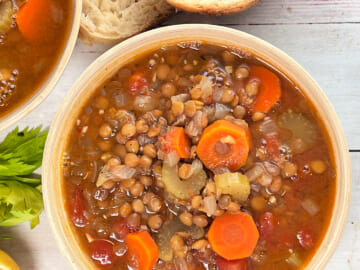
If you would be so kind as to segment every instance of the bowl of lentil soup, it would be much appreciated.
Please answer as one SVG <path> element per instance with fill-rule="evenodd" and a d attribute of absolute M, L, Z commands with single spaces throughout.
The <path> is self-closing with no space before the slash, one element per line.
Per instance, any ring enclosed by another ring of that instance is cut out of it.
<path fill-rule="evenodd" d="M 60 77 L 69 59 L 76 42 L 80 23 L 81 1 L 67 0 L 2 0 L 0 4 L 0 130 L 7 128 L 28 114 L 43 101 L 53 88 Z"/>
<path fill-rule="evenodd" d="M 323 92 L 310 76 L 293 60 L 270 44 L 242 32 L 222 27 L 206 25 L 179 25 L 153 30 L 134 37 L 111 49 L 93 63 L 81 76 L 65 99 L 52 124 L 45 150 L 43 169 L 45 205 L 50 225 L 63 254 L 73 269 L 143 269 L 323 269 L 334 251 L 343 231 L 349 206 L 351 174 L 347 146 L 338 118 Z"/>

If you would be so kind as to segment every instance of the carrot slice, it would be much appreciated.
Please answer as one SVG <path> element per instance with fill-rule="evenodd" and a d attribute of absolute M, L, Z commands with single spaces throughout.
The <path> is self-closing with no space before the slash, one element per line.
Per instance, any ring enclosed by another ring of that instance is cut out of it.
<path fill-rule="evenodd" d="M 218 120 L 209 126 L 204 130 L 197 147 L 197 153 L 200 159 L 206 167 L 212 170 L 222 167 L 228 168 L 232 171 L 236 171 L 244 165 L 247 159 L 250 148 L 250 135 L 249 130 L 225 120 Z"/>
<path fill-rule="evenodd" d="M 256 246 L 259 237 L 259 233 L 252 217 L 248 214 L 244 212 L 234 214 L 226 213 L 215 218 L 208 231 L 208 240 L 213 250 L 222 257 L 228 260 L 235 260 L 245 258 L 251 256 Z"/>
<path fill-rule="evenodd" d="M 50 0 L 29 0 L 22 6 L 17 15 L 16 19 L 17 25 L 20 31 L 26 39 L 32 42 L 36 43 L 44 41 L 47 37 L 50 38 L 49 35 L 52 35 L 52 31 L 49 28 L 54 25 L 55 21 L 53 17 L 53 9 L 54 3 Z"/>
<path fill-rule="evenodd" d="M 253 108 L 253 112 L 261 112 L 265 113 L 269 111 L 276 103 L 280 99 L 281 95 L 281 90 L 280 81 L 277 75 L 272 72 L 266 68 L 261 66 L 252 66 L 250 70 L 249 81 L 256 80 L 260 81 L 259 93 L 257 95 Z"/>
<path fill-rule="evenodd" d="M 150 235 L 147 231 L 139 231 L 141 232 L 136 232 L 128 234 L 125 238 L 125 241 L 128 247 L 127 255 L 131 257 L 130 260 L 135 264 L 137 269 L 144 270 L 151 270 L 157 261 L 159 252 L 156 244 Z"/>
<path fill-rule="evenodd" d="M 180 158 L 189 158 L 190 156 L 190 143 L 189 139 L 185 133 L 184 128 L 180 127 L 171 127 L 168 131 L 168 132 L 162 135 L 165 141 L 164 143 L 165 149 L 166 147 L 165 152 L 174 151 L 176 151 Z"/>

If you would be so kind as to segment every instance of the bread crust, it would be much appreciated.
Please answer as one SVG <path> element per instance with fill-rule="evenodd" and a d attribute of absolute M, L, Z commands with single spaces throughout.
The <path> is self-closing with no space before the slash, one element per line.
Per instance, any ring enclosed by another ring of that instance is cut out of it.
<path fill-rule="evenodd" d="M 219 6 L 208 4 L 210 5 L 199 5 L 196 0 L 192 1 L 189 3 L 185 1 L 179 0 L 165 0 L 170 4 L 180 9 L 190 12 L 194 12 L 207 15 L 219 16 L 222 15 L 228 15 L 244 11 L 258 4 L 262 0 L 238 0 L 237 3 L 233 3 L 229 5 L 225 5 Z M 220 2 L 223 0 L 217 0 Z"/>
<path fill-rule="evenodd" d="M 113 45 L 127 38 L 137 34 L 147 29 L 157 25 L 163 21 L 170 16 L 176 13 L 176 9 L 167 4 L 170 7 L 165 11 L 159 12 L 156 16 L 151 19 L 153 20 L 148 21 L 142 25 L 137 31 L 134 31 L 130 34 L 119 33 L 117 34 L 111 33 L 111 31 L 108 33 L 101 33 L 100 31 L 96 31 L 90 30 L 85 20 L 81 20 L 79 35 L 79 37 L 85 44 L 92 45 L 93 43 L 102 44 Z M 166 4 L 165 0 L 159 0 L 159 2 L 162 1 Z M 83 16 L 87 17 L 83 10 Z M 110 0 L 103 0 L 106 1 L 112 1 Z M 139 14 L 140 17 L 143 14 Z"/>

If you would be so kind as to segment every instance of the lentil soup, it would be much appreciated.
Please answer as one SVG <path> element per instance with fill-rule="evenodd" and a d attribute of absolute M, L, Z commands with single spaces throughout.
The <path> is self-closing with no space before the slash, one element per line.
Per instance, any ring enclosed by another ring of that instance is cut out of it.
<path fill-rule="evenodd" d="M 83 248 L 87 252 L 99 269 L 211 269 L 215 270 L 248 269 L 302 269 L 313 256 L 322 240 L 330 220 L 334 201 L 336 172 L 328 139 L 312 105 L 290 81 L 254 56 L 229 48 L 194 42 L 168 46 L 140 56 L 121 68 L 96 91 L 82 109 L 72 130 L 63 162 L 64 183 L 67 212 Z"/>

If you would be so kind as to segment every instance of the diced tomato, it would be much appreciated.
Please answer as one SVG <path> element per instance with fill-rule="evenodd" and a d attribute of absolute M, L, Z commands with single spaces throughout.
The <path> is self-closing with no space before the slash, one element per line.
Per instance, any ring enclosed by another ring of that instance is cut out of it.
<path fill-rule="evenodd" d="M 216 264 L 218 268 L 218 270 L 247 270 L 248 268 L 248 264 L 247 259 L 233 260 L 227 260 L 219 256 L 217 256 L 216 260 Z"/>
<path fill-rule="evenodd" d="M 112 230 L 114 234 L 114 238 L 118 240 L 121 240 L 125 239 L 126 235 L 133 231 L 132 230 L 128 223 L 127 223 L 126 219 L 121 219 L 115 223 L 114 224 L 112 227 Z"/>
<path fill-rule="evenodd" d="M 303 248 L 308 249 L 312 248 L 314 245 L 313 237 L 313 233 L 311 230 L 307 229 L 301 229 L 297 234 L 297 238 L 299 242 L 299 243 Z"/>
<path fill-rule="evenodd" d="M 280 155 L 281 157 L 280 148 L 280 143 L 278 138 L 274 135 L 268 135 L 265 137 L 266 143 L 266 150 L 268 155 L 272 160 L 277 162 L 280 161 Z"/>
<path fill-rule="evenodd" d="M 113 249 L 113 245 L 111 241 L 102 239 L 97 239 L 91 242 L 90 243 L 91 251 L 91 255 L 92 259 L 96 261 L 98 264 L 103 265 L 112 265 L 114 262 L 115 257 L 114 254 Z"/>
<path fill-rule="evenodd" d="M 135 95 L 139 93 L 142 88 L 148 85 L 148 82 L 146 78 L 144 73 L 138 72 L 137 72 L 130 77 L 128 84 L 128 93 L 131 95 Z"/>
<path fill-rule="evenodd" d="M 274 214 L 270 212 L 265 212 L 261 214 L 259 218 L 258 223 L 259 228 L 260 236 L 262 239 L 268 239 L 273 233 L 277 222 Z"/>
<path fill-rule="evenodd" d="M 80 188 L 76 188 L 73 195 L 72 207 L 71 212 L 71 219 L 75 226 L 79 227 L 83 227 L 88 223 L 87 214 L 85 206 L 85 203 L 82 191 Z"/>

